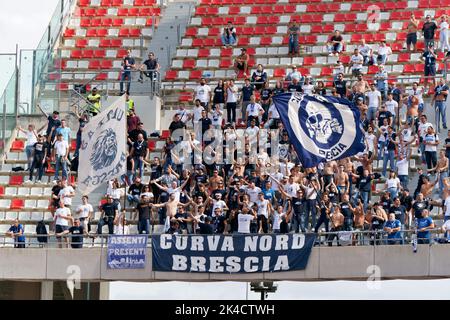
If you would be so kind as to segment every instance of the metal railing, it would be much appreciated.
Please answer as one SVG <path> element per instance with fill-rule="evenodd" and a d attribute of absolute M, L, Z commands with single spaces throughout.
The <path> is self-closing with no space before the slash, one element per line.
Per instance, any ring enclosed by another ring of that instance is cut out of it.
<path fill-rule="evenodd" d="M 440 228 L 428 229 L 430 233 L 430 238 L 417 238 L 417 230 L 404 230 L 398 231 L 399 238 L 388 238 L 388 234 L 385 230 L 362 231 L 350 231 L 322 232 L 316 233 L 317 237 L 314 246 L 318 247 L 341 246 L 383 246 L 396 245 L 411 246 L 416 240 L 418 244 L 427 244 L 431 245 L 439 243 L 447 243 L 447 238 L 442 236 L 444 233 Z M 14 242 L 14 239 L 6 235 L 0 235 L 0 247 L 14 247 L 15 244 L 24 244 L 26 248 L 58 248 L 62 242 L 64 248 L 70 246 L 70 242 L 71 238 L 81 236 L 68 234 L 60 237 L 61 241 L 58 241 L 56 234 L 51 232 L 47 235 L 25 234 L 25 242 Z M 98 247 L 106 247 L 108 244 L 108 238 L 112 235 L 91 233 L 83 235 L 83 248 Z M 151 236 L 158 235 L 164 234 L 152 228 L 149 236 L 148 247 L 151 247 Z M 261 234 L 231 234 L 222 235 L 225 236 L 239 237 L 253 235 L 263 235 Z M 181 234 L 178 236 L 183 236 L 187 237 L 194 236 L 197 234 Z M 302 233 L 305 235 L 314 233 Z M 39 238 L 43 242 L 38 242 Z M 138 234 L 129 234 L 131 236 Z"/>

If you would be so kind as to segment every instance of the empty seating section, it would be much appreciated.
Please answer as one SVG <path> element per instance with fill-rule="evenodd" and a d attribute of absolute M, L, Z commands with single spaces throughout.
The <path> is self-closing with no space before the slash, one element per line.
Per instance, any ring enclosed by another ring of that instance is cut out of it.
<path fill-rule="evenodd" d="M 124 47 L 131 48 L 136 56 L 140 56 L 138 53 L 142 45 L 148 46 L 150 38 L 153 33 L 153 28 L 158 26 L 161 9 L 155 0 L 78 0 L 78 5 L 67 27 L 63 33 L 61 48 L 62 54 L 62 60 L 59 65 L 64 72 L 89 71 L 108 69 L 108 71 L 97 77 L 95 81 L 102 81 L 107 79 L 118 80 L 115 72 L 119 72 L 121 59 L 125 56 Z M 56 81 L 56 90 L 67 90 L 73 77 L 54 78 L 48 80 Z"/>
<path fill-rule="evenodd" d="M 450 0 L 388 1 L 369 2 L 356 0 L 335 0 L 324 3 L 319 0 L 290 0 L 286 1 L 268 0 L 202 0 L 197 7 L 172 63 L 171 70 L 166 71 L 165 80 L 186 82 L 195 80 L 202 76 L 210 77 L 212 82 L 225 77 L 234 76 L 233 65 L 233 58 L 239 54 L 241 47 L 246 47 L 253 62 L 252 70 L 261 62 L 273 81 L 283 78 L 293 63 L 302 66 L 305 73 L 326 79 L 331 79 L 333 72 L 332 66 L 336 61 L 337 57 L 329 57 L 326 47 L 329 38 L 336 29 L 342 32 L 345 43 L 344 53 L 339 57 L 347 67 L 354 48 L 363 40 L 370 45 L 376 54 L 380 41 L 385 41 L 392 48 L 393 54 L 388 60 L 386 69 L 391 76 L 407 75 L 418 76 L 423 68 L 418 65 L 419 53 L 423 49 L 423 41 L 419 39 L 416 53 L 405 52 L 408 22 L 412 12 L 419 21 L 419 30 L 422 26 L 424 16 L 429 13 L 437 19 L 444 14 L 450 14 Z M 301 54 L 297 57 L 288 57 L 288 24 L 294 21 L 298 22 L 300 27 L 300 38 Z M 222 44 L 220 37 L 222 30 L 229 21 L 235 26 L 238 37 L 237 45 L 233 49 L 221 50 Z M 377 23 L 372 23 L 371 18 L 372 10 L 379 10 Z M 375 73 L 377 69 L 365 67 L 364 71 L 371 75 Z"/>

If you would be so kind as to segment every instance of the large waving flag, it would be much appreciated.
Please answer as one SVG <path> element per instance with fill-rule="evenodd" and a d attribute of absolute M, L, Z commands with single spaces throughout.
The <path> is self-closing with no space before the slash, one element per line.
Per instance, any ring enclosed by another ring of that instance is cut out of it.
<path fill-rule="evenodd" d="M 274 96 L 273 101 L 280 115 L 283 124 L 289 135 L 291 141 L 303 166 L 307 168 L 315 167 L 321 162 L 336 160 L 354 155 L 365 150 L 363 130 L 360 125 L 360 113 L 357 107 L 352 103 L 345 99 L 333 97 L 326 97 L 315 95 L 304 95 L 300 93 L 287 93 Z"/>
<path fill-rule="evenodd" d="M 125 95 L 114 102 L 111 106 L 101 113 L 91 119 L 88 124 L 84 127 L 82 135 L 82 141 L 79 156 L 78 181 L 78 187 L 82 194 L 88 194 L 104 184 L 110 180 L 122 175 L 126 173 L 126 161 L 127 157 L 126 152 L 126 110 Z"/>

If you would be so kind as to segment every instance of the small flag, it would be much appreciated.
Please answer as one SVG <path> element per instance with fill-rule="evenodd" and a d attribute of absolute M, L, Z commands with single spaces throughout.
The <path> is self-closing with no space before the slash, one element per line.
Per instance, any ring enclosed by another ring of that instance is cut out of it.
<path fill-rule="evenodd" d="M 363 130 L 360 124 L 360 113 L 357 107 L 349 101 L 341 98 L 315 95 L 306 95 L 299 93 L 287 93 L 274 96 L 273 101 L 280 115 L 283 124 L 289 135 L 290 140 L 293 145 L 302 164 L 306 168 L 316 167 L 321 162 L 336 160 L 355 155 L 360 152 L 364 151 L 365 147 Z"/>

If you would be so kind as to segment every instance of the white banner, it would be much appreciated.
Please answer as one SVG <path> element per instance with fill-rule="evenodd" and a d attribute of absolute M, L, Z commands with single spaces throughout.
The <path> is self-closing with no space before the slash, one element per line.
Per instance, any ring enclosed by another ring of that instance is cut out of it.
<path fill-rule="evenodd" d="M 84 127 L 82 135 L 82 140 L 79 157 L 78 184 L 78 188 L 83 195 L 87 195 L 98 187 L 103 185 L 110 180 L 122 175 L 126 173 L 126 147 L 126 115 L 125 96 L 122 96 L 104 111 L 91 119 L 88 124 Z"/>

